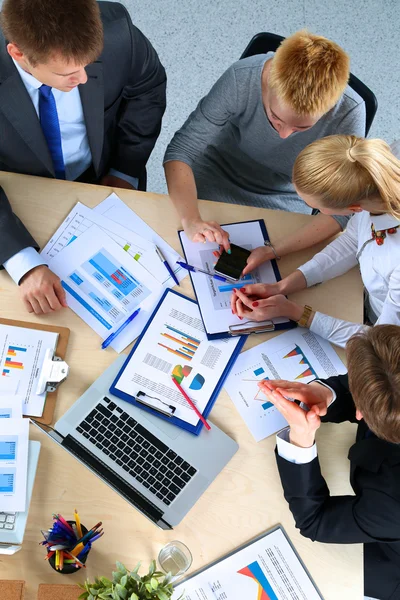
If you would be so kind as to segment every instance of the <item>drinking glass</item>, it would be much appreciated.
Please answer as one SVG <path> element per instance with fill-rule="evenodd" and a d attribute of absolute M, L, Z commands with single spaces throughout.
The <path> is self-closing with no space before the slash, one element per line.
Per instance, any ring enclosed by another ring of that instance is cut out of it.
<path fill-rule="evenodd" d="M 192 554 L 186 545 L 178 541 L 172 541 L 162 548 L 159 553 L 158 561 L 162 570 L 167 573 L 170 572 L 175 578 L 179 577 L 188 571 L 192 563 Z"/>

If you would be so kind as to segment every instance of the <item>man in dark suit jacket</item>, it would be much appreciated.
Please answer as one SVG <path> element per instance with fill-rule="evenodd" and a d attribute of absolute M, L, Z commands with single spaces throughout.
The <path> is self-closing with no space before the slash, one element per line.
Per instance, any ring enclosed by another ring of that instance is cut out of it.
<path fill-rule="evenodd" d="M 276 458 L 285 496 L 298 527 L 303 535 L 315 541 L 326 543 L 364 543 L 364 572 L 365 594 L 380 600 L 400 600 L 400 326 L 380 325 L 352 338 L 347 344 L 348 374 L 312 383 L 308 385 L 290 382 L 264 382 L 259 386 L 285 417 L 291 427 L 277 434 Z M 344 421 L 359 422 L 355 444 L 350 449 L 348 457 L 350 461 L 350 481 L 355 495 L 331 496 L 320 469 L 315 443 L 315 433 L 321 422 L 339 423 Z M 307 405 L 309 412 L 286 398 L 292 398 Z"/>
<path fill-rule="evenodd" d="M 126 9 L 118 2 L 98 2 L 92 0 L 5 0 L 1 14 L 0 53 L 0 170 L 46 177 L 54 177 L 119 187 L 145 189 L 146 173 L 145 166 L 160 132 L 162 118 L 166 104 L 166 75 L 155 50 L 145 36 L 133 25 Z M 43 262 L 37 253 L 38 245 L 12 210 L 4 191 L 0 187 L 0 262 L 19 285 L 28 311 L 39 314 L 56 310 L 66 305 L 64 292 L 58 279 Z M 56 109 L 56 133 L 46 114 L 46 100 L 50 111 Z M 58 145 L 54 150 L 54 134 Z"/>

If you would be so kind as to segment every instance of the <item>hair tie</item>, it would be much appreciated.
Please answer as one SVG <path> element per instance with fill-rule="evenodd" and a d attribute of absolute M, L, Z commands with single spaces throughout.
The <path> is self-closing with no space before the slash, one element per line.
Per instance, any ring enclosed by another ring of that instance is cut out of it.
<path fill-rule="evenodd" d="M 351 152 L 351 148 L 348 148 L 347 152 L 347 156 L 350 161 L 354 163 L 355 161 L 356 163 L 356 159 L 352 156 Z"/>

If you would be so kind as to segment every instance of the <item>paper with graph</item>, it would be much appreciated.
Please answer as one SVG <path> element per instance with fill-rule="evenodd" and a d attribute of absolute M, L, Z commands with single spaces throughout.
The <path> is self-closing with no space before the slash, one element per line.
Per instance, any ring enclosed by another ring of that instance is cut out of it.
<path fill-rule="evenodd" d="M 259 390 L 257 382 L 264 379 L 280 379 L 308 383 L 318 377 L 325 378 L 336 375 L 346 373 L 347 369 L 339 358 L 331 345 L 325 340 L 305 329 L 298 328 L 280 335 L 241 354 L 239 356 L 224 386 L 255 439 L 259 441 L 278 431 L 288 424 L 279 412 L 266 398 Z"/>
<path fill-rule="evenodd" d="M 231 325 L 239 325 L 244 323 L 237 316 L 233 315 L 230 306 L 230 300 L 233 288 L 240 288 L 253 283 L 275 283 L 277 279 L 271 262 L 267 261 L 254 271 L 246 276 L 238 282 L 232 283 L 218 281 L 199 272 L 195 273 L 190 273 L 206 330 L 210 334 L 226 333 Z M 199 244 L 190 241 L 184 232 L 180 232 L 180 237 L 187 263 L 200 268 L 212 273 L 217 260 L 213 253 L 219 246 L 214 243 Z M 228 232 L 232 243 L 250 250 L 264 245 L 264 234 L 259 220 L 222 226 Z M 274 319 L 274 323 L 288 323 L 288 319 L 284 318 Z"/>
<path fill-rule="evenodd" d="M 177 600 L 181 597 L 185 600 L 322 600 L 322 598 L 290 542 L 283 532 L 282 527 L 278 527 L 260 538 L 224 558 L 194 575 L 178 583 L 175 587 L 172 600 Z"/>
<path fill-rule="evenodd" d="M 176 407 L 175 417 L 193 425 L 198 424 L 198 417 L 171 381 L 173 375 L 195 404 L 200 412 L 204 411 L 239 341 L 238 338 L 213 342 L 207 340 L 197 304 L 182 296 L 168 293 L 150 322 L 149 326 L 132 355 L 116 385 L 116 389 L 131 396 L 136 396 L 139 391 Z"/>
<path fill-rule="evenodd" d="M 0 419 L 0 511 L 24 511 L 26 507 L 26 493 L 28 450 L 29 426 L 29 420 L 20 418 Z"/>
<path fill-rule="evenodd" d="M 55 350 L 58 338 L 57 333 L 6 325 L 0 325 L 0 398 L 14 399 L 15 404 L 21 405 L 21 396 L 23 414 L 31 416 L 41 416 L 46 398 L 46 393 L 38 394 L 36 392 L 47 349 Z"/>

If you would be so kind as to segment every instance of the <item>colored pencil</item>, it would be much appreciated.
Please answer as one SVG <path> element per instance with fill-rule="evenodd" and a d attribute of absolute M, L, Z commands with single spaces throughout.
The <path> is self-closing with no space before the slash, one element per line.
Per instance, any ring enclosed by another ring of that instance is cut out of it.
<path fill-rule="evenodd" d="M 172 376 L 172 380 L 178 389 L 191 407 L 193 409 L 200 420 L 203 423 L 207 430 L 211 429 L 210 425 L 208 424 L 206 420 L 203 416 L 199 411 L 196 406 L 183 389 L 175 378 L 175 377 Z"/>

